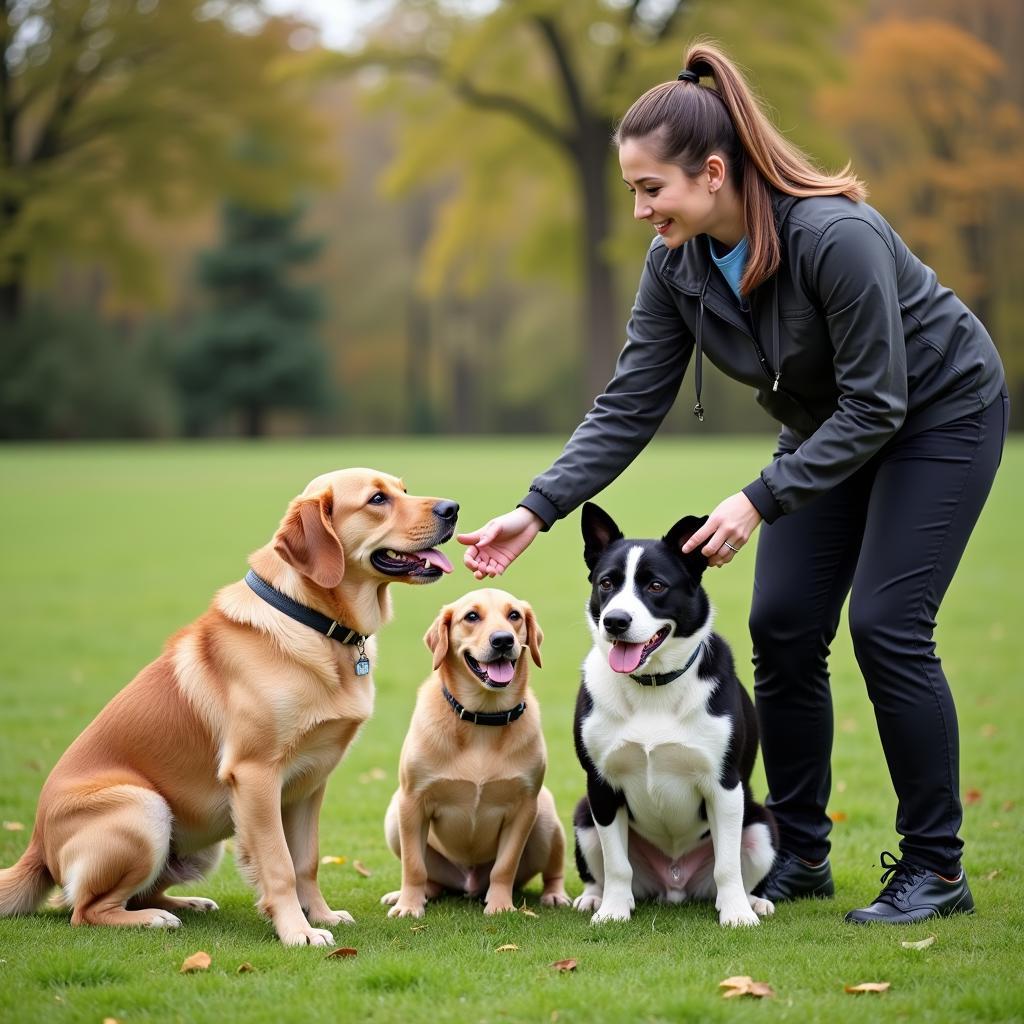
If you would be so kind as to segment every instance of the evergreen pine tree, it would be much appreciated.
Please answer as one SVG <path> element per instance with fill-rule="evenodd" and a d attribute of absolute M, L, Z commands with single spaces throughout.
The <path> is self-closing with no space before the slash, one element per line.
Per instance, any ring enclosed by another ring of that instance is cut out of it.
<path fill-rule="evenodd" d="M 211 297 L 210 308 L 201 318 L 178 360 L 177 373 L 187 433 L 204 434 L 231 413 L 240 413 L 243 432 L 252 438 L 264 434 L 267 414 L 274 409 L 315 410 L 325 399 L 326 357 L 313 329 L 322 316 L 319 289 L 291 281 L 292 270 L 311 261 L 322 247 L 322 238 L 302 238 L 297 231 L 304 211 L 298 202 L 285 211 L 258 210 L 233 201 L 225 204 L 222 215 L 223 239 L 220 246 L 199 256 L 198 279 Z"/>

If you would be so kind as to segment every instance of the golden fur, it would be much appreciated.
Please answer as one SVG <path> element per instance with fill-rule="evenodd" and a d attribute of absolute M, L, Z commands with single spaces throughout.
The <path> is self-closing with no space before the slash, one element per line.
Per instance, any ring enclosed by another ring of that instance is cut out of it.
<path fill-rule="evenodd" d="M 542 634 L 530 605 L 499 589 L 480 589 L 443 608 L 424 639 L 433 656 L 433 673 L 421 687 L 400 760 L 400 786 L 389 805 L 385 826 L 387 841 L 402 863 L 402 888 L 382 897 L 391 917 L 422 917 L 426 900 L 447 889 L 485 897 L 485 914 L 514 910 L 513 891 L 538 873 L 543 873 L 543 906 L 568 906 L 564 886 L 565 838 L 551 794 L 542 784 L 546 768 L 546 751 L 537 703 L 528 685 L 527 648 L 539 667 Z M 494 658 L 492 640 L 498 632 L 515 634 L 510 654 L 515 667 L 511 681 L 500 691 L 487 685 L 470 670 L 465 654 L 484 664 Z M 528 706 L 521 718 L 506 726 L 488 726 L 460 720 L 442 694 L 445 685 L 461 705 L 472 711 L 507 711 L 525 700 Z"/>
<path fill-rule="evenodd" d="M 206 613 L 170 639 L 163 653 L 115 696 L 61 757 L 43 787 L 29 849 L 14 867 L 0 872 L 0 915 L 32 912 L 53 885 L 61 885 L 75 924 L 177 927 L 177 911 L 217 909 L 210 899 L 168 897 L 166 887 L 203 876 L 219 859 L 221 841 L 234 833 L 239 865 L 259 893 L 258 908 L 271 919 L 282 943 L 324 945 L 334 941 L 329 931 L 311 924 L 332 925 L 353 920 L 345 911 L 329 908 L 318 887 L 318 817 L 326 780 L 373 709 L 372 678 L 355 676 L 357 649 L 328 638 L 274 609 L 240 580 L 219 591 Z M 438 513 L 440 499 L 408 496 L 400 479 L 373 470 L 348 469 L 317 477 L 290 505 L 273 539 L 250 556 L 250 566 L 277 590 L 365 635 L 374 634 L 390 616 L 388 584 L 397 578 L 375 569 L 369 555 L 384 548 L 410 553 L 446 541 L 454 528 L 454 503 L 445 502 L 447 521 Z M 374 661 L 375 640 L 366 641 L 366 655 Z"/>

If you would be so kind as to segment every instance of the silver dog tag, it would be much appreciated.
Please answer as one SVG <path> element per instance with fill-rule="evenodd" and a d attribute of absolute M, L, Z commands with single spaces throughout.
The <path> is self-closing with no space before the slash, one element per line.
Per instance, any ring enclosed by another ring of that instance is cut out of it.
<path fill-rule="evenodd" d="M 364 655 L 359 658 L 355 663 L 356 676 L 365 676 L 369 674 L 371 666 L 368 658 Z"/>

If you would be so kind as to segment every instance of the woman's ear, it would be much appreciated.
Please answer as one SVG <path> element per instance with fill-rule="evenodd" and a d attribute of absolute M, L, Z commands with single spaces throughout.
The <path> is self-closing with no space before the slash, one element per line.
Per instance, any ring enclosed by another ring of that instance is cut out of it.
<path fill-rule="evenodd" d="M 441 611 L 424 636 L 424 643 L 433 654 L 433 670 L 437 670 L 443 662 L 449 646 L 449 634 L 453 611 L 450 606 L 445 606 Z"/>
<path fill-rule="evenodd" d="M 707 158 L 705 169 L 709 191 L 713 193 L 719 190 L 725 183 L 727 175 L 727 168 L 725 162 L 721 156 L 717 153 L 713 153 Z"/>
<path fill-rule="evenodd" d="M 344 552 L 332 522 L 333 492 L 329 489 L 317 496 L 293 500 L 273 539 L 273 550 L 287 563 L 321 587 L 332 589 L 340 584 L 345 572 Z"/>

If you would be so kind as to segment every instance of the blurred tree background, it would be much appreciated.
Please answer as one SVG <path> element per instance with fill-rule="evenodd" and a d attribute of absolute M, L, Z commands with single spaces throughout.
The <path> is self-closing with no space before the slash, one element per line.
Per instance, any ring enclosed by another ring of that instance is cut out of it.
<path fill-rule="evenodd" d="M 1000 346 L 1018 408 L 1024 408 L 1024 290 L 1015 257 L 1024 241 L 1024 6 L 1017 0 L 779 0 L 382 0 L 372 5 L 340 0 L 326 19 L 350 28 L 342 45 L 328 48 L 293 0 L 0 0 L 0 437 L 167 436 L 197 434 L 567 431 L 611 374 L 650 232 L 635 224 L 609 139 L 616 120 L 643 89 L 674 75 L 687 43 L 698 35 L 714 38 L 745 68 L 785 133 L 830 167 L 852 159 L 877 205 L 914 249 L 983 319 Z M 772 430 L 746 390 L 711 372 L 705 385 L 706 431 Z M 670 429 L 697 430 L 684 400 L 669 420 Z"/>

